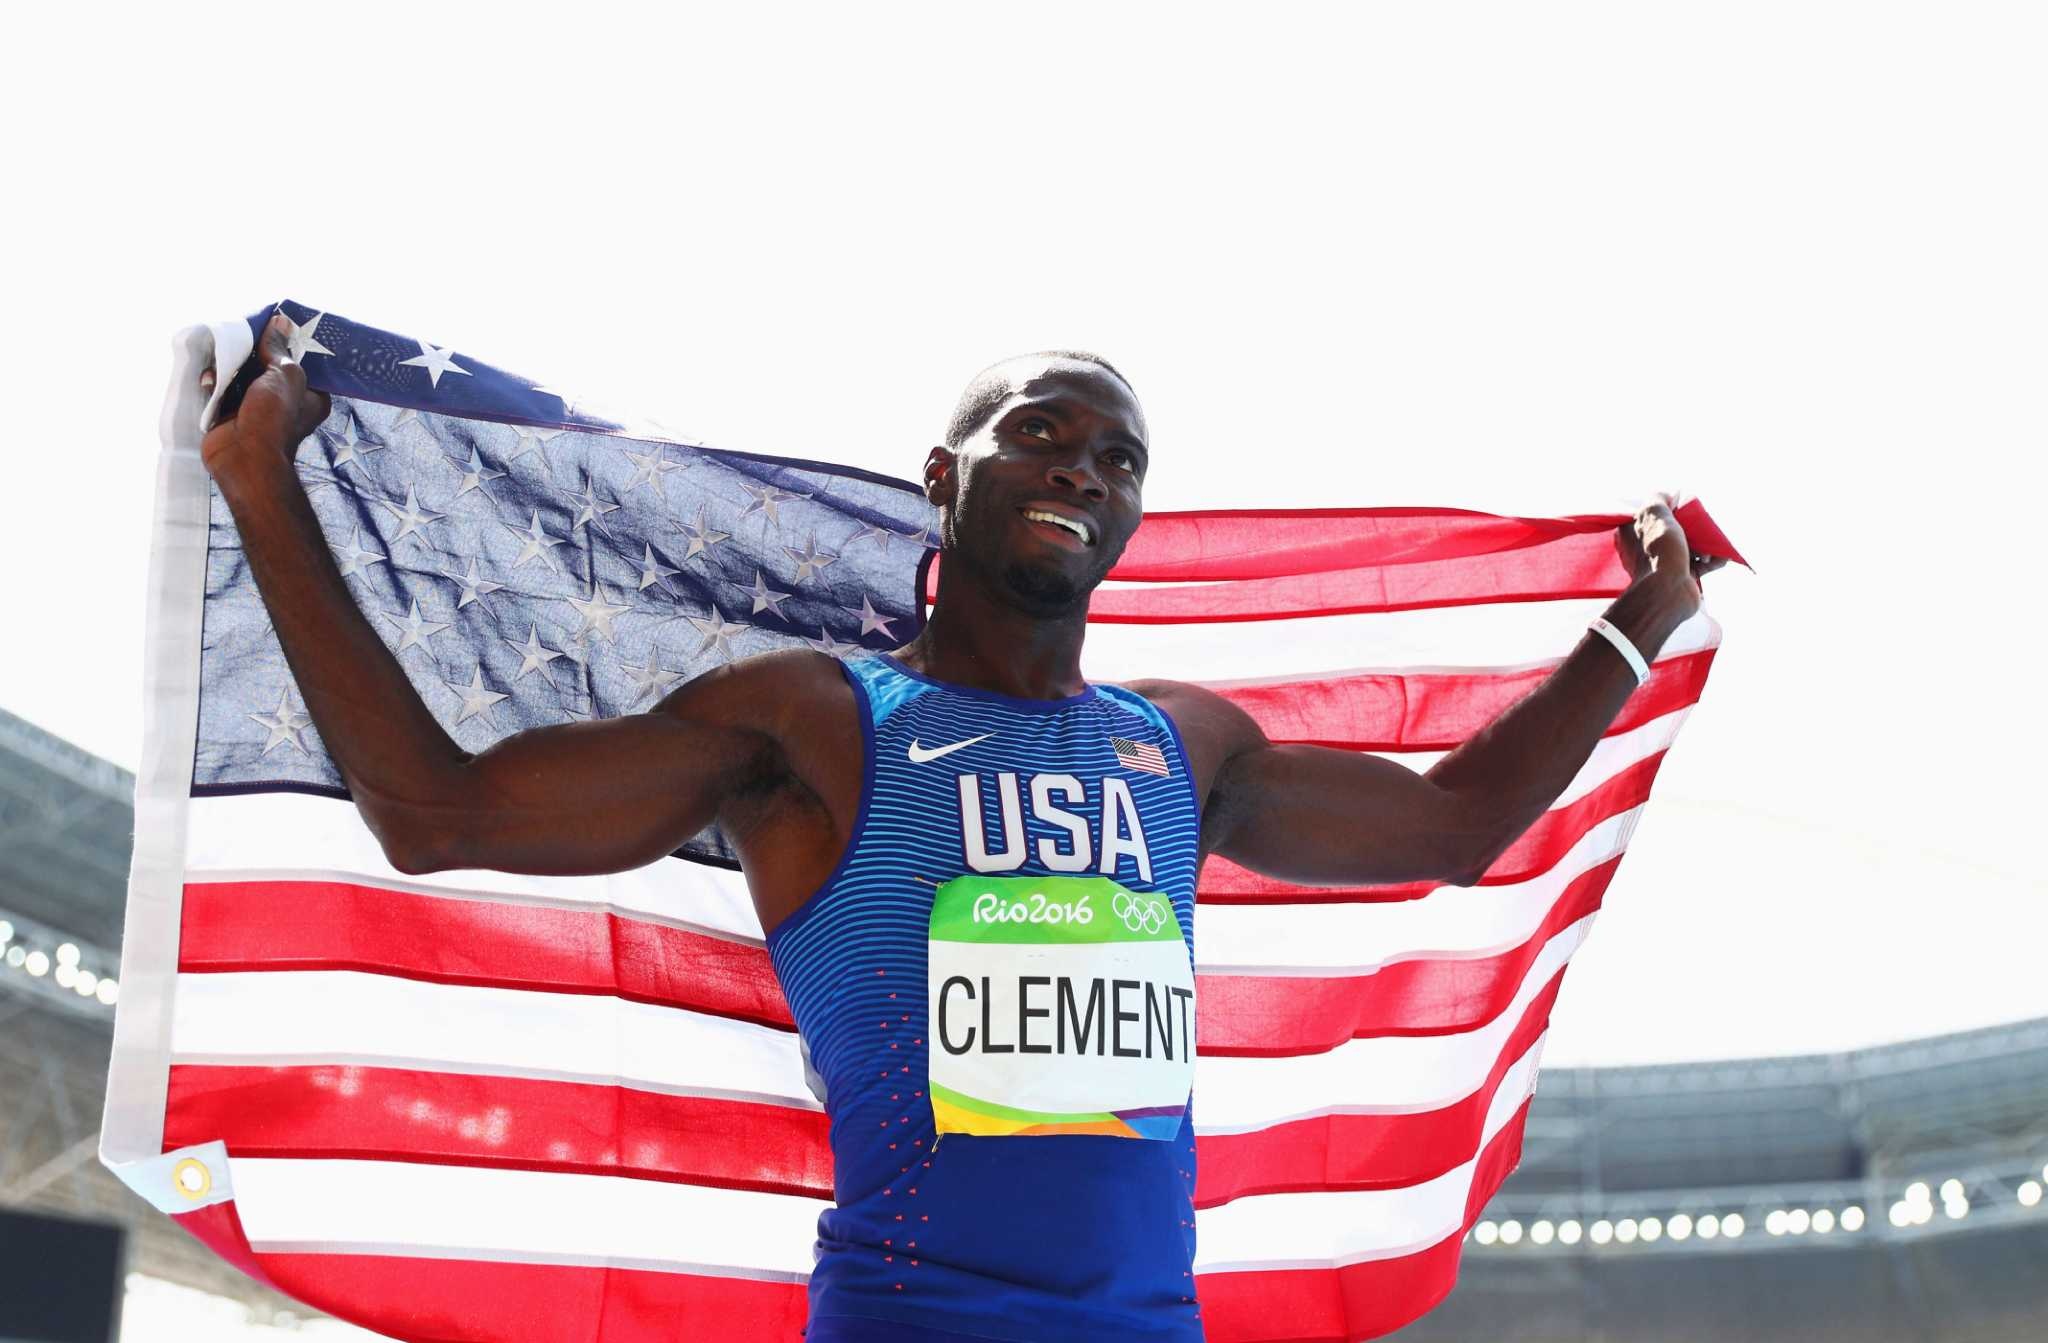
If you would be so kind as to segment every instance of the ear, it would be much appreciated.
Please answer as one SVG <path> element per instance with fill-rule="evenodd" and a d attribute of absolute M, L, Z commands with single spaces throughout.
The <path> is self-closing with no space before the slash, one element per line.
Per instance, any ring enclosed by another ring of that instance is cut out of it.
<path fill-rule="evenodd" d="M 923 473 L 923 481 L 927 500 L 937 507 L 951 506 L 957 492 L 957 455 L 952 449 L 942 446 L 934 446 L 927 455 Z"/>

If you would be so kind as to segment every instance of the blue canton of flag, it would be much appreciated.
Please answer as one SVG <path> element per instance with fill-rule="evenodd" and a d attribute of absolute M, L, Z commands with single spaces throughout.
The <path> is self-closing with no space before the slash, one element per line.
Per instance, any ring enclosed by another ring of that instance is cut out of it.
<path fill-rule="evenodd" d="M 922 628 L 922 583 L 936 515 L 914 484 L 840 466 L 710 449 L 651 427 L 625 426 L 592 413 L 567 392 L 510 375 L 454 350 L 384 332 L 288 301 L 277 306 L 292 323 L 291 348 L 312 386 L 333 396 L 331 415 L 297 450 L 299 473 L 345 581 L 426 702 L 462 748 L 474 753 L 523 728 L 644 711 L 675 687 L 735 657 L 805 645 L 830 654 L 901 645 Z M 240 548 L 232 517 L 216 489 L 211 508 L 194 795 L 280 785 L 342 796 L 343 780 L 312 728 Z M 731 864 L 732 848 L 713 830 L 685 846 L 691 855 Z M 249 319 L 259 333 L 269 309 Z"/>
<path fill-rule="evenodd" d="M 1112 735 L 1109 739 L 1114 752 L 1121 764 L 1130 769 L 1161 776 L 1169 775 L 1168 761 L 1157 745 L 1135 741 Z"/>

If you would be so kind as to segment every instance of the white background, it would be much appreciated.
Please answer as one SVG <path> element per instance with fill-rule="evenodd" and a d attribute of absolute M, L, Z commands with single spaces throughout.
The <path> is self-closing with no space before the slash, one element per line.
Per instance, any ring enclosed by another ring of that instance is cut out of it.
<path fill-rule="evenodd" d="M 1807 4 L 1286 7 L 1040 4 L 726 7 L 714 17 L 619 17 L 602 6 L 221 7 L 144 17 L 46 7 L 0 45 L 9 418 L 0 548 L 0 705 L 131 768 L 139 755 L 142 602 L 157 412 L 171 331 L 288 296 L 484 358 L 728 446 L 915 472 L 964 379 L 991 358 L 1054 344 L 1099 349 L 1128 373 L 1148 407 L 1156 450 L 1148 506 L 1450 505 L 1524 512 L 1629 511 L 1655 488 L 1696 493 L 1756 566 L 1708 580 L 1726 646 L 1556 1011 L 1550 1065 L 1829 1050 L 2048 1013 L 2048 885 L 2030 860 L 2042 793 L 2038 536 L 2048 295 L 2043 18 L 2032 6 Z"/>

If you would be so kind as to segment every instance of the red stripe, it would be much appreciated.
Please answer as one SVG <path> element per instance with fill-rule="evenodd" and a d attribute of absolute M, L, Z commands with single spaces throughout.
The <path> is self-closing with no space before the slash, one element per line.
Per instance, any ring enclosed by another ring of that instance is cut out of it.
<path fill-rule="evenodd" d="M 790 1029 L 794 1023 L 765 949 L 603 911 L 432 896 L 340 881 L 267 880 L 187 883 L 178 968 L 185 973 L 267 970 L 358 970 L 447 983 L 587 994 L 606 994 Z"/>
<path fill-rule="evenodd" d="M 653 1093 L 622 1086 L 350 1065 L 246 1066 L 179 1064 L 170 1068 L 164 1140 L 166 1151 L 220 1139 L 236 1157 L 377 1159 L 606 1175 L 830 1198 L 833 1192 L 828 1120 L 821 1112 L 763 1103 Z"/>
<path fill-rule="evenodd" d="M 1568 806 L 1547 812 L 1489 867 L 1480 885 L 1511 884 L 1529 880 L 1553 868 L 1585 833 L 1605 819 L 1644 803 L 1666 753 L 1661 751 L 1634 764 Z M 1198 899 L 1207 904 L 1369 902 L 1410 901 L 1446 888 L 1442 882 L 1416 882 L 1363 887 L 1303 887 L 1264 876 L 1217 856 L 1210 856 L 1200 871 Z"/>
<path fill-rule="evenodd" d="M 1149 511 L 1109 578 L 1128 581 L 1204 581 L 1247 580 L 1383 566 L 1404 568 L 1436 562 L 1498 558 L 1506 583 L 1520 583 L 1523 566 L 1545 561 L 1530 548 L 1584 544 L 1589 538 L 1612 547 L 1616 529 L 1633 519 L 1620 514 L 1548 518 L 1524 518 L 1445 508 L 1391 507 L 1356 509 Z M 1697 500 L 1690 500 L 1674 514 L 1694 551 L 1744 562 Z"/>
<path fill-rule="evenodd" d="M 1203 1273 L 1196 1276 L 1207 1340 L 1211 1343 L 1331 1343 L 1379 1337 L 1407 1325 L 1440 1303 L 1456 1285 L 1464 1235 L 1463 1230 L 1426 1249 L 1402 1256 L 1328 1268 Z M 1494 1138 L 1479 1161 L 1466 1214 L 1466 1230 L 1519 1161 L 1527 1104 Z"/>
<path fill-rule="evenodd" d="M 673 1343 L 677 1340 L 772 1339 L 800 1343 L 809 1303 L 805 1284 L 634 1269 L 349 1254 L 257 1253 L 268 1278 L 298 1301 L 396 1338 L 428 1343 L 530 1343 L 534 1340 L 601 1340 L 605 1343 Z"/>
<path fill-rule="evenodd" d="M 1516 947 L 1496 955 L 1470 959 L 1420 957 L 1390 964 L 1369 975 L 1314 977 L 1209 974 L 1198 977 L 1196 1038 L 1200 1055 L 1219 1057 L 1279 1057 L 1329 1050 L 1355 1038 L 1445 1035 L 1475 1029 L 1492 1021 L 1510 1006 L 1530 966 L 1553 936 L 1598 909 L 1621 859 L 1619 855 L 1581 875 L 1567 887 L 1530 937 Z"/>
<path fill-rule="evenodd" d="M 1545 1030 L 1564 971 L 1562 967 L 1528 1005 L 1482 1084 L 1472 1094 L 1439 1109 L 1411 1114 L 1336 1114 L 1293 1120 L 1243 1134 L 1214 1134 L 1198 1137 L 1197 1208 L 1214 1207 L 1248 1195 L 1321 1190 L 1389 1189 L 1432 1179 L 1471 1159 L 1484 1127 L 1485 1117 L 1503 1076 Z"/>
<path fill-rule="evenodd" d="M 1549 662 L 1524 671 L 1490 674 L 1363 672 L 1257 684 L 1213 684 L 1208 687 L 1248 712 L 1271 740 L 1375 751 L 1449 751 L 1473 736 L 1542 683 L 1560 664 Z M 1653 663 L 1650 677 L 1632 694 L 1603 736 L 1616 736 L 1699 701 L 1716 649 L 1706 649 Z"/>

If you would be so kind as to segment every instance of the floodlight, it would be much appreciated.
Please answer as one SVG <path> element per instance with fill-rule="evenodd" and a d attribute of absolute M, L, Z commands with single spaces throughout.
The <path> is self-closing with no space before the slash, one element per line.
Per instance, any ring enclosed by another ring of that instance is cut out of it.
<path fill-rule="evenodd" d="M 48 956 L 40 950 L 36 950 L 27 954 L 24 967 L 30 975 L 39 977 L 48 972 L 50 965 Z"/>
<path fill-rule="evenodd" d="M 1559 1239 L 1564 1245 L 1571 1246 L 1578 1244 L 1582 1236 L 1582 1226 L 1577 1220 L 1567 1220 L 1560 1227 L 1558 1233 Z"/>
<path fill-rule="evenodd" d="M 1721 1230 L 1723 1235 L 1730 1238 L 1737 1238 L 1743 1235 L 1746 1228 L 1746 1222 L 1740 1213 L 1729 1213 L 1721 1219 Z"/>
<path fill-rule="evenodd" d="M 1860 1230 L 1864 1224 L 1865 1218 L 1864 1209 L 1859 1205 L 1851 1205 L 1843 1210 L 1839 1219 L 1842 1230 L 1853 1232 Z"/>
<path fill-rule="evenodd" d="M 78 972 L 74 964 L 60 961 L 55 968 L 53 978 L 59 987 L 68 989 L 74 986 Z"/>
<path fill-rule="evenodd" d="M 1909 1185 L 1905 1193 L 1905 1200 L 1910 1204 L 1920 1204 L 1929 1202 L 1931 1197 L 1929 1185 L 1923 1181 L 1917 1181 Z"/>
<path fill-rule="evenodd" d="M 1605 1245 L 1613 1238 L 1614 1230 L 1613 1225 L 1605 1219 L 1594 1222 L 1590 1231 L 1590 1238 L 1595 1245 Z"/>
<path fill-rule="evenodd" d="M 1638 1226 L 1634 1219 L 1624 1218 L 1617 1222 L 1615 1228 L 1615 1237 L 1618 1243 L 1626 1245 L 1634 1242 L 1638 1234 Z"/>
<path fill-rule="evenodd" d="M 1695 1228 L 1702 1239 L 1715 1239 L 1720 1233 L 1721 1228 L 1719 1218 L 1713 1214 L 1708 1214 L 1699 1218 Z"/>
<path fill-rule="evenodd" d="M 117 1003 L 118 999 L 119 986 L 116 980 L 109 978 L 100 980 L 95 996 L 102 1005 L 113 1006 Z"/>
<path fill-rule="evenodd" d="M 5 959 L 9 966 L 18 968 L 22 965 L 26 952 L 24 948 L 18 944 L 9 946 L 6 951 Z"/>
<path fill-rule="evenodd" d="M 1546 1220 L 1539 1220 L 1533 1224 L 1530 1230 L 1530 1240 L 1537 1245 L 1549 1245 L 1554 1237 L 1554 1228 L 1552 1223 Z"/>
<path fill-rule="evenodd" d="M 1820 1234 L 1825 1234 L 1834 1230 L 1835 1224 L 1835 1216 L 1831 1210 L 1823 1208 L 1813 1212 L 1811 1216 L 1811 1226 L 1813 1231 Z"/>
<path fill-rule="evenodd" d="M 58 964 L 76 966 L 79 961 L 80 954 L 77 945 L 66 942 L 59 945 L 56 951 L 56 959 Z"/>
<path fill-rule="evenodd" d="M 1694 1224 L 1690 1216 L 1684 1213 L 1672 1215 L 1667 1225 L 1667 1230 L 1673 1240 L 1680 1241 L 1688 1239 L 1692 1233 Z"/>
<path fill-rule="evenodd" d="M 1642 1220 L 1639 1226 L 1639 1231 L 1642 1239 L 1647 1243 L 1654 1242 L 1662 1236 L 1663 1226 L 1660 1220 L 1654 1216 Z"/>
<path fill-rule="evenodd" d="M 1767 1233 L 1773 1236 L 1778 1236 L 1784 1234 L 1787 1228 L 1787 1213 L 1783 1210 L 1772 1210 L 1766 1217 L 1765 1226 Z"/>
<path fill-rule="evenodd" d="M 2030 1179 L 2021 1184 L 2017 1191 L 2017 1197 L 2020 1204 L 2027 1207 L 2033 1207 L 2039 1204 L 2042 1196 L 2043 1188 L 2040 1183 Z"/>
<path fill-rule="evenodd" d="M 1810 1215 L 1805 1209 L 1795 1209 L 1788 1212 L 1786 1216 L 1785 1227 L 1786 1231 L 1794 1236 L 1804 1234 L 1810 1227 Z"/>
<path fill-rule="evenodd" d="M 0 919 L 0 944 L 11 940 L 15 931 L 11 921 Z"/>
<path fill-rule="evenodd" d="M 1481 1221 L 1474 1230 L 1474 1238 L 1481 1246 L 1490 1246 L 1498 1240 L 1498 1229 L 1492 1221 Z"/>
<path fill-rule="evenodd" d="M 1513 1246 L 1521 1241 L 1524 1229 L 1518 1221 L 1510 1219 L 1503 1222 L 1500 1228 L 1500 1239 L 1502 1244 Z"/>

